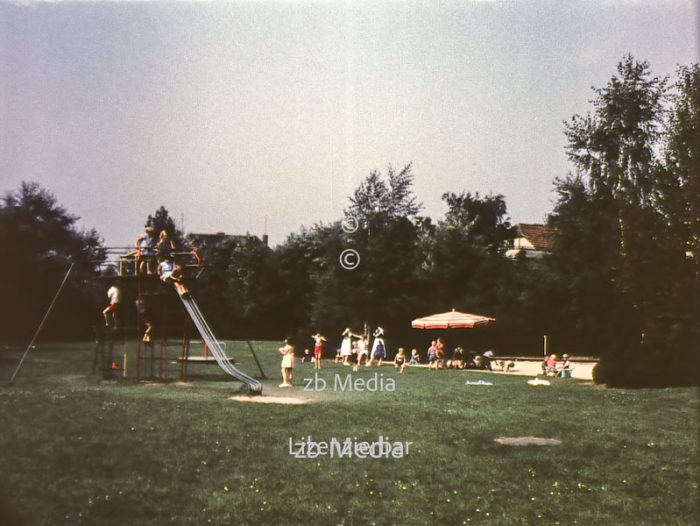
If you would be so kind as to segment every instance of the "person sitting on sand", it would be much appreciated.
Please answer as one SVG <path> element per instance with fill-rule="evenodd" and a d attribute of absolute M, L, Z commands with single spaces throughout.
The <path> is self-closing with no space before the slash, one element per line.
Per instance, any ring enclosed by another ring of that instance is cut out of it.
<path fill-rule="evenodd" d="M 507 373 L 511 371 L 514 368 L 515 364 L 512 360 L 505 360 L 501 359 L 496 362 L 497 364 L 500 368 L 502 372 L 506 372 Z"/>
<path fill-rule="evenodd" d="M 417 350 L 418 349 L 412 349 L 411 356 L 409 361 L 409 365 L 419 365 L 420 363 L 420 357 Z"/>
<path fill-rule="evenodd" d="M 551 354 L 549 358 L 547 359 L 546 363 L 545 374 L 548 376 L 555 376 L 557 373 L 557 368 L 558 358 L 556 354 Z"/>
<path fill-rule="evenodd" d="M 566 353 L 562 355 L 562 362 L 557 363 L 556 367 L 558 371 L 571 368 L 570 357 L 570 355 Z"/>
<path fill-rule="evenodd" d="M 572 370 L 572 365 L 570 362 L 570 356 L 567 354 L 562 354 L 562 361 L 556 364 L 556 376 L 568 378 L 571 377 Z"/>

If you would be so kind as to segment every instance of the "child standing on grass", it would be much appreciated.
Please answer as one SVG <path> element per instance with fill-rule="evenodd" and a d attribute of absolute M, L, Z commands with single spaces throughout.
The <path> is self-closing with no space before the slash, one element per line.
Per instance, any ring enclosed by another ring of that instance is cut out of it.
<path fill-rule="evenodd" d="M 433 369 L 433 368 L 437 369 L 437 349 L 436 345 L 437 343 L 434 339 L 431 344 L 427 351 L 427 357 L 429 365 L 429 369 Z"/>
<path fill-rule="evenodd" d="M 279 348 L 279 351 L 282 355 L 282 362 L 281 367 L 283 383 L 278 386 L 281 387 L 292 387 L 294 362 L 294 348 L 290 343 L 290 338 L 285 338 L 283 346 Z"/>
<path fill-rule="evenodd" d="M 374 340 L 372 348 L 371 355 L 366 365 L 368 367 L 372 364 L 375 358 L 378 360 L 378 365 L 381 366 L 384 358 L 386 357 L 386 350 L 384 341 L 382 337 L 384 334 L 384 330 L 379 326 L 375 331 L 373 335 L 375 339 Z"/>
<path fill-rule="evenodd" d="M 356 372 L 358 369 L 360 361 L 359 346 L 357 340 L 356 342 L 352 342 L 352 362 L 353 372 Z"/>
<path fill-rule="evenodd" d="M 317 332 L 317 333 L 312 336 L 315 342 L 314 347 L 314 369 L 321 369 L 321 363 L 323 348 L 323 343 L 327 341 L 324 336 Z"/>
<path fill-rule="evenodd" d="M 363 358 L 364 356 L 365 364 L 369 361 L 366 336 L 363 333 L 357 343 L 357 365 L 361 367 Z"/>
<path fill-rule="evenodd" d="M 342 357 L 342 361 L 343 365 L 349 365 L 348 361 L 352 353 L 352 338 L 353 334 L 350 328 L 346 328 L 342 333 L 343 339 L 341 343 L 341 349 L 340 356 Z"/>

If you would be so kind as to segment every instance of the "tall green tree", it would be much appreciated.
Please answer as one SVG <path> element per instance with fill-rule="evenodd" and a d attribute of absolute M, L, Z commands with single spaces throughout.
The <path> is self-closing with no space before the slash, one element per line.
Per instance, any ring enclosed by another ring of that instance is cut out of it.
<path fill-rule="evenodd" d="M 351 204 L 345 216 L 352 216 L 366 225 L 370 225 L 378 220 L 391 220 L 399 218 L 415 220 L 422 206 L 418 201 L 413 191 L 413 184 L 415 177 L 412 171 L 412 164 L 408 163 L 402 170 L 398 171 L 390 165 L 387 170 L 386 182 L 380 172 L 375 170 L 361 183 L 349 199 Z"/>
<path fill-rule="evenodd" d="M 507 214 L 507 206 L 503 195 L 489 195 L 482 198 L 478 192 L 473 195 L 469 192 L 457 194 L 450 192 L 443 194 L 442 198 L 448 206 L 444 221 L 445 227 L 463 232 L 467 237 L 469 244 L 484 250 L 490 255 L 503 254 L 508 246 L 508 242 L 514 238 L 515 231 Z"/>
<path fill-rule="evenodd" d="M 698 266 L 700 266 L 700 65 L 679 66 L 671 97 L 672 105 L 666 126 L 665 147 L 658 191 L 658 197 L 661 210 L 668 225 L 675 238 L 685 245 L 686 250 Z"/>
<path fill-rule="evenodd" d="M 502 195 L 481 197 L 477 194 L 463 192 L 459 194 L 445 193 L 443 199 L 448 207 L 444 220 L 440 221 L 435 229 L 428 249 L 430 258 L 429 273 L 430 284 L 436 299 L 435 308 L 457 307 L 492 310 L 495 302 L 487 300 L 487 295 L 494 289 L 492 281 L 497 273 L 488 272 L 484 267 L 500 265 L 501 254 L 505 251 L 508 241 L 513 238 L 515 233 L 507 214 L 507 206 Z M 484 274 L 485 280 L 479 279 L 479 274 Z"/>
<path fill-rule="evenodd" d="M 105 301 L 95 280 L 95 264 L 104 258 L 101 239 L 95 230 L 84 231 L 77 228 L 78 217 L 71 214 L 59 204 L 55 196 L 37 183 L 23 182 L 17 190 L 8 192 L 0 200 L 0 237 L 3 247 L 7 248 L 0 260 L 0 287 L 3 293 L 0 297 L 0 340 L 6 342 L 22 342 L 28 340 L 38 325 L 71 263 L 76 264 L 65 289 L 46 325 L 44 336 L 48 338 L 91 337 L 90 325 L 99 321 L 99 301 Z"/>
<path fill-rule="evenodd" d="M 192 286 L 204 313 L 217 335 L 234 338 L 279 338 L 284 335 L 282 322 L 283 289 L 279 275 L 278 255 L 256 236 L 245 236 L 224 236 L 218 241 L 201 247 L 204 263 L 204 270 L 198 280 Z"/>
<path fill-rule="evenodd" d="M 286 240 L 275 249 L 281 282 L 278 299 L 281 303 L 281 314 L 279 322 L 284 334 L 292 337 L 300 344 L 308 342 L 309 336 L 317 331 L 330 335 L 338 330 L 336 323 L 342 324 L 343 314 L 338 314 L 339 306 L 325 299 L 331 297 L 336 297 L 322 281 L 324 275 L 328 276 L 328 267 L 336 265 L 340 243 L 340 223 L 328 225 L 317 224 L 310 228 L 302 228 L 299 233 L 290 234 Z"/>
<path fill-rule="evenodd" d="M 352 232 L 344 230 L 339 221 L 329 225 L 318 225 L 291 236 L 275 250 L 282 280 L 286 326 L 305 342 L 313 331 L 320 330 L 328 335 L 330 346 L 338 344 L 340 333 L 347 325 L 360 332 L 366 323 L 371 326 L 383 325 L 394 344 L 398 341 L 399 335 L 407 332 L 406 319 L 410 319 L 419 294 L 420 281 L 417 277 L 421 267 L 421 252 L 418 248 L 417 224 L 422 220 L 417 216 L 420 206 L 413 192 L 413 176 L 411 164 L 407 164 L 400 170 L 389 167 L 385 176 L 374 170 L 363 180 L 350 198 L 345 217 L 357 220 L 358 229 Z M 344 268 L 340 261 L 341 252 L 348 249 L 356 250 L 360 258 L 359 266 L 354 269 Z"/>
<path fill-rule="evenodd" d="M 678 244 L 671 241 L 670 222 L 666 220 L 659 196 L 677 192 L 672 179 L 664 176 L 658 153 L 663 147 L 665 105 L 668 101 L 668 80 L 651 75 L 650 65 L 627 55 L 618 65 L 617 70 L 606 86 L 595 90 L 594 112 L 584 117 L 574 116 L 566 125 L 567 153 L 575 169 L 575 174 L 555 183 L 559 197 L 551 223 L 558 228 L 559 236 L 553 260 L 557 274 L 569 287 L 569 308 L 576 323 L 574 334 L 596 346 L 590 350 L 602 358 L 596 370 L 596 380 L 610 385 L 667 385 L 693 382 L 682 365 L 697 358 L 683 349 L 688 344 L 687 305 L 674 283 L 676 271 L 685 267 L 685 255 Z M 595 336 L 586 333 L 595 328 Z"/>
<path fill-rule="evenodd" d="M 256 236 L 247 235 L 238 239 L 232 249 L 226 270 L 226 282 L 225 295 L 229 308 L 228 333 L 240 338 L 282 338 L 286 335 L 280 328 L 282 315 L 280 297 L 280 282 L 277 262 L 274 252 Z"/>
<path fill-rule="evenodd" d="M 425 313 L 446 311 L 452 308 L 469 312 L 496 316 L 499 328 L 512 328 L 508 320 L 513 318 L 510 313 L 518 303 L 512 300 L 518 292 L 517 288 L 506 286 L 515 271 L 514 263 L 502 257 L 509 240 L 513 239 L 515 232 L 508 217 L 505 199 L 502 195 L 481 196 L 477 193 L 465 192 L 458 193 L 446 192 L 442 197 L 447 206 L 445 215 L 425 238 L 427 243 L 423 245 L 428 291 L 423 298 Z M 460 343 L 469 346 L 475 346 L 475 337 L 484 331 L 472 331 L 468 334 L 451 336 L 465 338 Z M 499 329 L 489 330 L 492 346 L 496 346 L 495 336 Z"/>
<path fill-rule="evenodd" d="M 160 235 L 161 231 L 165 230 L 178 247 L 182 248 L 184 245 L 184 233 L 177 228 L 175 220 L 171 217 L 169 212 L 162 204 L 155 212 L 153 215 L 149 214 L 144 227 L 154 227 L 156 239 Z"/>

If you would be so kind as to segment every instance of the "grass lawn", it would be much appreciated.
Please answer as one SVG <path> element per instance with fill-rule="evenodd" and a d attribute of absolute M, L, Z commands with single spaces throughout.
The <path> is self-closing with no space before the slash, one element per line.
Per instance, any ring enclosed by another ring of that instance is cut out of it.
<path fill-rule="evenodd" d="M 209 365 L 190 366 L 190 372 L 202 372 L 185 385 L 177 383 L 177 366 L 169 360 L 167 383 L 137 384 L 132 380 L 107 383 L 91 372 L 93 344 L 58 344 L 33 350 L 13 386 L 6 385 L 21 352 L 0 350 L 0 468 L 5 515 L 15 510 L 31 525 L 85 524 L 96 525 L 184 524 L 191 525 L 369 524 L 618 525 L 689 525 L 698 523 L 698 393 L 695 389 L 611 390 L 570 379 L 553 379 L 551 387 L 531 387 L 524 377 L 460 371 L 409 370 L 400 376 L 390 367 L 363 369 L 353 376 L 368 379 L 379 373 L 397 383 L 394 392 L 333 392 L 334 374 L 344 378 L 351 368 L 326 361 L 320 376 L 329 383 L 326 391 L 303 392 L 302 378 L 312 376 L 312 366 L 297 362 L 294 389 L 281 389 L 277 343 L 255 342 L 269 379 L 264 382 L 264 394 L 310 398 L 316 403 L 297 405 L 242 403 L 228 400 L 240 387 Z M 329 458 L 299 459 L 289 454 L 289 441 L 310 435 L 317 441 L 349 438 L 374 442 L 380 435 L 392 441 L 412 442 L 408 455 L 400 459 Z M 494 443 L 496 436 L 529 436 L 558 438 L 563 445 L 514 447 Z M 228 349 L 249 373 L 258 375 L 252 359 L 242 343 L 229 342 Z M 493 386 L 464 384 L 482 379 L 494 382 Z"/>

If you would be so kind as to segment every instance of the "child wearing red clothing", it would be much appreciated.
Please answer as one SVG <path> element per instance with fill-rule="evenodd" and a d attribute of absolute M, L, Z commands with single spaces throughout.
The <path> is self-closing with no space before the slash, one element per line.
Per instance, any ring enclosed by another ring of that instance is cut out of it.
<path fill-rule="evenodd" d="M 319 333 L 317 333 L 311 336 L 313 337 L 315 343 L 314 346 L 314 369 L 320 369 L 323 349 L 323 342 L 327 341 L 325 337 Z"/>

